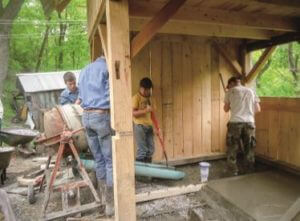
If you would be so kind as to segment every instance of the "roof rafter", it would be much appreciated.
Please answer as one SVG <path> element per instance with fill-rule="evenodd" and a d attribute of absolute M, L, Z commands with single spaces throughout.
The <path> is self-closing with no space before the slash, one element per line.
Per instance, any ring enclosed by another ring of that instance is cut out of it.
<path fill-rule="evenodd" d="M 174 15 L 172 19 L 177 20 L 181 20 L 193 22 L 200 22 L 210 24 L 215 24 L 233 26 L 245 26 L 258 29 L 262 29 L 284 31 L 300 31 L 299 19 L 269 15 L 264 15 L 262 20 L 262 16 L 257 16 L 251 13 L 229 11 L 216 9 L 206 8 L 195 8 L 184 6 L 178 10 L 178 12 Z M 159 3 L 154 4 L 154 3 L 149 4 L 148 2 L 142 1 L 135 1 L 130 8 L 130 15 L 137 17 L 152 17 L 163 5 Z"/>

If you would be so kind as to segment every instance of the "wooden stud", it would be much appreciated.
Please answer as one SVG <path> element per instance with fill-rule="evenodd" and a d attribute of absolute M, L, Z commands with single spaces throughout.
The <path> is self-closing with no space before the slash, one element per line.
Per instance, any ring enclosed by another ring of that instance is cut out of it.
<path fill-rule="evenodd" d="M 245 81 L 246 83 L 250 83 L 260 72 L 274 51 L 275 51 L 276 47 L 275 45 L 274 47 L 272 47 L 265 49 L 263 53 L 260 57 L 259 59 L 253 67 L 249 73 L 246 77 Z"/>
<path fill-rule="evenodd" d="M 113 159 L 114 192 L 115 206 L 115 220 L 136 220 L 135 193 L 134 160 L 134 153 L 132 119 L 132 97 L 131 76 L 130 45 L 129 38 L 129 25 L 128 2 L 127 0 L 122 0 L 116 1 L 106 0 L 106 10 L 107 32 L 108 41 L 107 47 L 110 75 L 109 74 L 110 88 L 111 120 L 111 124 L 117 135 L 112 137 Z"/>
<path fill-rule="evenodd" d="M 133 38 L 131 45 L 131 56 L 133 57 L 147 44 L 162 26 L 171 18 L 184 3 L 187 0 L 169 0 L 169 1 L 151 20 L 151 21 L 144 26 L 139 34 Z"/>

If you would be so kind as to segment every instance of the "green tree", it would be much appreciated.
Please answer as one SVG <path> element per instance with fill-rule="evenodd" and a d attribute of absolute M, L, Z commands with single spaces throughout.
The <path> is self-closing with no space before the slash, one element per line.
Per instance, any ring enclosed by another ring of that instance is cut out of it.
<path fill-rule="evenodd" d="M 262 72 L 258 76 L 256 80 L 257 86 L 257 91 L 260 96 L 267 96 L 290 97 L 300 97 L 300 91 L 299 87 L 300 83 L 300 71 L 298 63 L 299 58 L 300 54 L 300 45 L 297 41 L 293 43 L 291 43 L 280 46 L 279 45 Z M 261 50 L 253 53 L 252 54 L 253 63 L 257 61 L 263 50 Z"/>

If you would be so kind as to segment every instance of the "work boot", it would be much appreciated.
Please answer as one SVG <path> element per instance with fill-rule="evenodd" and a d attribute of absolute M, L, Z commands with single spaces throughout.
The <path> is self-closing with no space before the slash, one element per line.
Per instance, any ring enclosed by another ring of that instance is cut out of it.
<path fill-rule="evenodd" d="M 97 187 L 99 197 L 102 205 L 105 205 L 105 201 L 106 187 L 106 181 L 104 180 L 98 180 L 98 189 Z"/>
<path fill-rule="evenodd" d="M 109 217 L 114 215 L 114 196 L 113 187 L 111 186 L 107 186 L 106 189 L 105 199 L 106 203 L 105 212 L 106 216 L 110 216 Z"/>

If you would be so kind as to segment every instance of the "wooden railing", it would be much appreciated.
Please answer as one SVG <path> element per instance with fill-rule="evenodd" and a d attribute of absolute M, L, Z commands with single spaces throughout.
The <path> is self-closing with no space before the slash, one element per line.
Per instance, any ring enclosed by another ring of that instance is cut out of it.
<path fill-rule="evenodd" d="M 257 144 L 256 153 L 273 161 L 286 164 L 291 166 L 300 168 L 300 98 L 274 98 L 266 97 L 261 99 L 262 112 L 256 115 L 256 124 L 257 128 L 256 132 L 257 138 Z"/>

